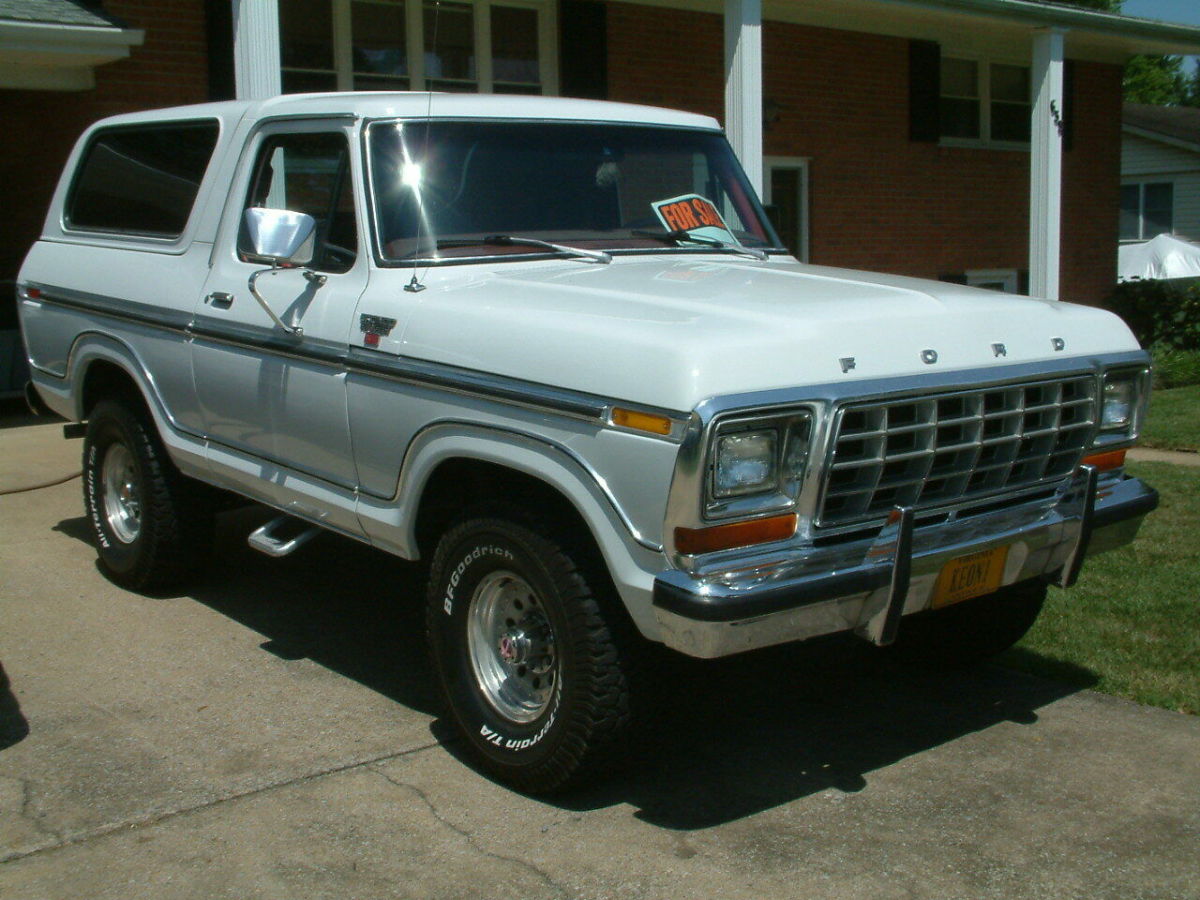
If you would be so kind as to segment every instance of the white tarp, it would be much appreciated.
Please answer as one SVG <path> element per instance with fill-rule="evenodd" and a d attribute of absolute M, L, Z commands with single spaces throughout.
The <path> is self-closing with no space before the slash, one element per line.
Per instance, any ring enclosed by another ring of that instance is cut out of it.
<path fill-rule="evenodd" d="M 1123 244 L 1119 247 L 1118 264 L 1118 281 L 1122 282 L 1137 279 L 1167 279 L 1200 277 L 1200 246 L 1167 234 L 1161 234 L 1149 241 L 1133 244 Z"/>

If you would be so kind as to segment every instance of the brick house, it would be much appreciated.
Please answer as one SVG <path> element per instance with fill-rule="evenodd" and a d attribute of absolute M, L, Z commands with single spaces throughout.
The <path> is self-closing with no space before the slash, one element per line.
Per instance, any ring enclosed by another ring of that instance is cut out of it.
<path fill-rule="evenodd" d="M 767 0 L 613 0 L 4 0 L 0 2 L 0 180 L 9 188 L 0 249 L 0 282 L 12 282 L 26 248 L 38 233 L 52 187 L 75 137 L 91 120 L 116 112 L 287 90 L 422 89 L 564 94 L 662 105 L 706 113 L 721 119 L 752 179 L 760 185 L 785 240 L 802 259 L 821 264 L 885 270 L 1099 303 L 1115 280 L 1120 183 L 1121 65 L 1133 53 L 1200 53 L 1200 30 L 1025 0 Z"/>

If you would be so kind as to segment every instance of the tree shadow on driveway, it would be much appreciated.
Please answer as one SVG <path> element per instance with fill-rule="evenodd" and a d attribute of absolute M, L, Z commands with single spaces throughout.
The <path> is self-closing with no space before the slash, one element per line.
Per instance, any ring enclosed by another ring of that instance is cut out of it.
<path fill-rule="evenodd" d="M 946 674 L 907 669 L 857 639 L 838 637 L 711 661 L 695 660 L 665 651 L 654 653 L 646 723 L 630 744 L 625 770 L 580 790 L 545 801 L 576 812 L 629 803 L 643 821 L 679 831 L 712 827 L 830 789 L 851 793 L 867 788 L 869 773 L 1000 723 L 1036 724 L 1039 709 L 1098 681 L 1094 673 L 1059 661 L 1065 682 L 1052 682 L 994 665 Z M 422 568 L 334 535 L 323 535 L 292 556 L 274 561 L 246 547 L 245 534 L 274 514 L 257 508 L 223 513 L 211 576 L 186 594 L 266 637 L 261 649 L 287 659 L 308 658 L 418 712 L 435 715 L 441 712 L 424 642 Z M 467 750 L 443 717 L 430 727 L 447 751 L 470 765 Z M 90 542 L 85 519 L 60 522 L 57 531 Z"/>

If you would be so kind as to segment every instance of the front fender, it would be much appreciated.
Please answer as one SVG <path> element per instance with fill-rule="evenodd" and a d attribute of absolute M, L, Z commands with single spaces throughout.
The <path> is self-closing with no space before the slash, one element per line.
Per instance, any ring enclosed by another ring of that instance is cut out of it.
<path fill-rule="evenodd" d="M 359 519 L 373 543 L 408 559 L 420 557 L 416 536 L 417 515 L 423 493 L 434 471 L 444 462 L 465 459 L 494 464 L 538 479 L 558 491 L 576 509 L 598 544 L 617 589 L 639 628 L 649 637 L 658 631 L 651 605 L 654 574 L 665 567 L 660 544 L 639 533 L 597 474 L 568 448 L 538 436 L 498 427 L 465 422 L 442 422 L 427 427 L 414 438 L 405 455 L 396 496 L 389 501 L 360 495 L 357 506 Z"/>

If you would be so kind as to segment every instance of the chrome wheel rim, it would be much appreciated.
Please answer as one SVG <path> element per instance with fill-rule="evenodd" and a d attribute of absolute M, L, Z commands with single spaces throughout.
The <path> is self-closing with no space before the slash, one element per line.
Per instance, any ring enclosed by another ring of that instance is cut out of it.
<path fill-rule="evenodd" d="M 540 599 L 527 581 L 511 571 L 500 570 L 487 574 L 474 590 L 469 608 L 467 633 L 469 657 L 478 689 L 492 708 L 503 717 L 515 723 L 526 724 L 536 720 L 549 706 L 559 675 L 554 633 Z"/>
<path fill-rule="evenodd" d="M 140 533 L 142 508 L 134 457 L 125 444 L 113 443 L 105 453 L 102 474 L 104 515 L 110 530 L 119 541 L 128 544 L 134 542 Z"/>

